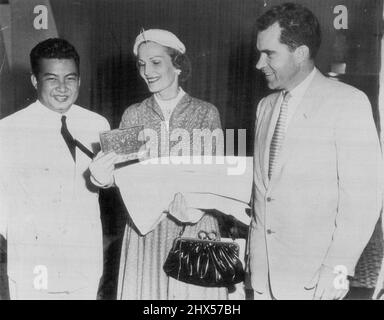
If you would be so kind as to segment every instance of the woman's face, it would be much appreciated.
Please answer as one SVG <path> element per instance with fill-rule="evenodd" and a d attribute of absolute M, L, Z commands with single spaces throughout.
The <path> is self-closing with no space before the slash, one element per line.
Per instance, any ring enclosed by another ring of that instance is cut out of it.
<path fill-rule="evenodd" d="M 165 47 L 154 42 L 143 42 L 138 49 L 138 64 L 140 75 L 145 81 L 150 92 L 154 93 L 158 93 L 164 98 L 172 98 L 176 96 L 178 91 L 178 70 L 173 66 L 170 55 L 168 53 Z"/>

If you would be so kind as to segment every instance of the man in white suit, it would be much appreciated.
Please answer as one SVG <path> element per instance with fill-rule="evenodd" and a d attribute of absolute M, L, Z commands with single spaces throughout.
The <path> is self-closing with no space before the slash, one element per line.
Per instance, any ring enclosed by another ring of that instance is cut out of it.
<path fill-rule="evenodd" d="M 347 276 L 353 276 L 355 266 L 372 233 L 380 212 L 381 197 L 380 168 L 381 152 L 369 102 L 365 94 L 353 87 L 324 77 L 315 67 L 314 59 L 321 42 L 320 25 L 312 12 L 300 5 L 288 3 L 271 8 L 257 20 L 257 48 L 260 54 L 256 67 L 265 75 L 269 88 L 277 90 L 259 103 L 257 110 L 254 153 L 253 211 L 249 240 L 249 267 L 255 299 L 342 299 L 348 291 Z"/>
<path fill-rule="evenodd" d="M 34 46 L 31 52 L 32 83 L 37 91 L 37 101 L 0 121 L 0 234 L 7 239 L 7 253 L 9 289 L 11 299 L 95 299 L 102 270 L 102 233 L 97 189 L 93 188 L 89 181 L 88 167 L 91 161 L 93 148 L 99 142 L 99 132 L 109 130 L 109 124 L 105 118 L 75 104 L 79 91 L 80 83 L 79 56 L 74 47 L 63 39 L 48 39 Z"/>

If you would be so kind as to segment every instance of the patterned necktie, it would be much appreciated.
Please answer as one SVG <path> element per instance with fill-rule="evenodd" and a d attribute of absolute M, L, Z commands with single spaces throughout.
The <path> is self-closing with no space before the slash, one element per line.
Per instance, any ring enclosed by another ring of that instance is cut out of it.
<path fill-rule="evenodd" d="M 288 102 L 291 96 L 287 90 L 283 94 L 283 100 L 280 107 L 280 111 L 273 136 L 271 142 L 270 146 L 269 161 L 269 165 L 268 178 L 271 179 L 273 172 L 276 167 L 277 159 L 285 137 L 286 128 L 287 124 L 288 108 Z"/>
<path fill-rule="evenodd" d="M 62 125 L 61 129 L 61 133 L 66 143 L 74 161 L 76 161 L 76 150 L 75 152 L 76 147 L 76 143 L 74 139 L 69 131 L 67 127 L 66 121 L 66 117 L 64 114 L 61 119 Z"/>

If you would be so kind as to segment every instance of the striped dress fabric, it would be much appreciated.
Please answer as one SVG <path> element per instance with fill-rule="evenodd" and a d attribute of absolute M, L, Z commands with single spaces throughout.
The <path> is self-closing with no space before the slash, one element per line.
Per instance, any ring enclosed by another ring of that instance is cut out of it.
<path fill-rule="evenodd" d="M 212 288 L 187 284 L 167 276 L 163 270 L 163 265 L 175 239 L 182 229 L 182 225 L 173 219 L 167 217 L 161 221 L 154 230 L 143 236 L 138 233 L 131 221 L 127 224 L 122 247 L 120 264 L 118 288 L 118 299 L 127 300 L 191 300 L 201 300 L 205 299 L 216 300 L 228 299 L 228 291 L 226 287 Z M 171 131 L 177 128 L 186 129 L 192 137 L 193 129 L 208 129 L 213 130 L 221 127 L 219 113 L 213 105 L 185 94 L 174 109 L 170 118 L 169 127 Z M 166 143 L 171 148 L 180 142 L 162 138 L 160 125 L 165 121 L 160 108 L 153 96 L 142 102 L 129 107 L 124 114 L 120 126 L 121 128 L 138 125 L 155 130 L 158 135 L 159 155 L 168 155 L 164 153 Z M 198 231 L 213 232 L 219 233 L 219 227 L 217 219 L 211 214 L 205 214 L 197 224 L 186 226 L 183 236 L 197 238 Z M 150 194 L 148 194 L 148 201 L 151 201 Z"/>
<path fill-rule="evenodd" d="M 285 91 L 283 94 L 283 99 L 280 108 L 279 116 L 276 125 L 274 133 L 271 141 L 269 157 L 269 165 L 268 176 L 270 180 L 276 167 L 278 156 L 284 141 L 287 126 L 288 110 L 288 103 L 291 96 L 289 92 Z"/>

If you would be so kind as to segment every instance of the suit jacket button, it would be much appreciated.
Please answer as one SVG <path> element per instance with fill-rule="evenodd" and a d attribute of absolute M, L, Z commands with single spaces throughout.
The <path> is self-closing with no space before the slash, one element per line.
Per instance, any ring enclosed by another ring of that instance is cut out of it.
<path fill-rule="evenodd" d="M 267 198 L 267 202 L 269 202 L 273 199 L 270 197 L 269 197 Z"/>
<path fill-rule="evenodd" d="M 267 229 L 267 234 L 272 234 L 274 232 L 270 229 Z"/>

